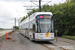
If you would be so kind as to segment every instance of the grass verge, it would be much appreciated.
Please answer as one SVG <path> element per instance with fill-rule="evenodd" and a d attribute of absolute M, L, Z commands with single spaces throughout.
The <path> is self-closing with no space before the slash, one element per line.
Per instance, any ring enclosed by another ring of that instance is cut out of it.
<path fill-rule="evenodd" d="M 0 30 L 0 31 L 4 31 L 2 30 Z"/>
<path fill-rule="evenodd" d="M 66 35 L 61 37 L 68 39 L 75 40 L 75 36 L 68 36 Z"/>

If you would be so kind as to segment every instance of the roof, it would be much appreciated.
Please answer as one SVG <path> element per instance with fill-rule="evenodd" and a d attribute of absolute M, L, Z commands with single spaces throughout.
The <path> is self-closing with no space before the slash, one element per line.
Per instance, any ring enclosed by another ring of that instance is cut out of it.
<path fill-rule="evenodd" d="M 29 22 L 29 18 L 30 16 L 30 21 L 34 20 L 37 15 L 44 14 L 49 14 L 53 16 L 54 15 L 50 12 L 36 12 L 34 13 L 27 18 L 23 21 L 19 24 L 21 24 Z"/>

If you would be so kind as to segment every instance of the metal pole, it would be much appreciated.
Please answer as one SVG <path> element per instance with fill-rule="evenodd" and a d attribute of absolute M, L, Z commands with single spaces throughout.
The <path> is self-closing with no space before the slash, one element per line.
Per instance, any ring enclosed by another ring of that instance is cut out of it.
<path fill-rule="evenodd" d="M 56 33 L 56 43 L 57 41 L 57 31 Z"/>
<path fill-rule="evenodd" d="M 39 12 L 41 12 L 41 0 L 39 0 Z"/>
<path fill-rule="evenodd" d="M 56 34 L 56 43 L 57 41 L 57 34 L 58 30 L 57 29 L 55 30 Z"/>

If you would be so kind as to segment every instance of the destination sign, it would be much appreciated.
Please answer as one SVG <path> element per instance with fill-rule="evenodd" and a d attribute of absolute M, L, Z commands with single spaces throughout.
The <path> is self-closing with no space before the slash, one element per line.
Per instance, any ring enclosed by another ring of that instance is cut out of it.
<path fill-rule="evenodd" d="M 51 16 L 37 16 L 37 18 L 51 18 Z"/>
<path fill-rule="evenodd" d="M 44 16 L 44 18 L 50 18 L 50 16 Z"/>

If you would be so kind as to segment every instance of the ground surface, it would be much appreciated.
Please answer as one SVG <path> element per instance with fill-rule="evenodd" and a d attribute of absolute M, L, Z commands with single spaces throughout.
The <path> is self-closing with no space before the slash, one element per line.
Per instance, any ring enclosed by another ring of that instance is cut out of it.
<path fill-rule="evenodd" d="M 24 37 L 20 34 L 17 32 L 16 32 L 8 37 L 12 38 L 9 40 L 4 40 L 2 45 L 1 50 L 50 50 L 42 46 L 37 43 L 35 45 L 35 42 L 32 42 L 28 39 Z"/>
<path fill-rule="evenodd" d="M 65 38 L 63 41 L 58 41 L 57 43 L 54 39 L 54 41 L 46 42 L 32 42 L 28 39 L 20 34 L 19 33 L 17 30 L 16 32 L 15 32 L 10 35 L 7 36 L 10 37 L 6 40 L 5 40 L 1 43 L 0 44 L 0 50 L 71 50 L 75 50 L 75 49 L 74 49 L 75 45 L 74 41 L 70 43 L 69 42 L 71 40 L 67 40 L 68 42 L 69 43 L 65 42 L 64 43 Z M 59 38 L 58 40 L 63 40 L 61 39 L 63 38 Z M 11 38 L 11 39 L 10 40 L 10 38 Z M 73 44 L 72 45 L 72 43 L 73 43 Z M 64 48 L 64 46 L 65 46 L 65 47 Z M 66 48 L 66 46 L 67 46 L 67 47 Z M 68 49 L 68 47 L 69 47 L 69 48 Z"/>

